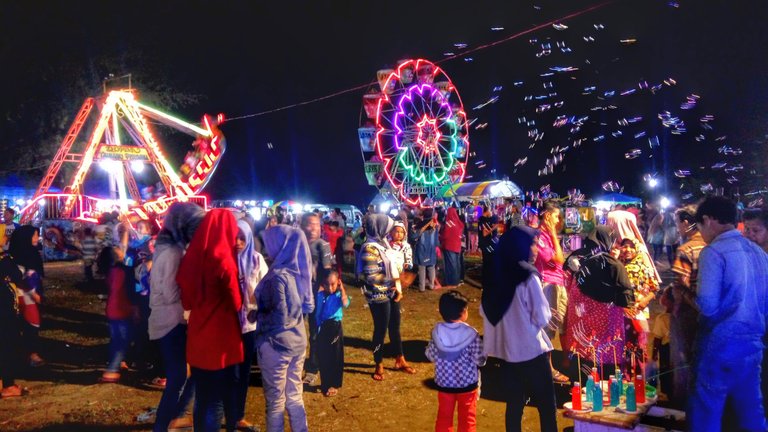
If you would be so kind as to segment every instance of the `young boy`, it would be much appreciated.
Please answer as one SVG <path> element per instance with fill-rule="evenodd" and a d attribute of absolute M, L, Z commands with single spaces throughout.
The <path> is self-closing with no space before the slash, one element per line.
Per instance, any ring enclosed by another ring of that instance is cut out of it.
<path fill-rule="evenodd" d="M 435 432 L 452 431 L 454 406 L 458 403 L 458 430 L 472 432 L 476 431 L 476 406 L 479 393 L 479 374 L 478 367 L 485 364 L 486 359 L 483 354 L 482 341 L 477 331 L 466 323 L 468 315 L 468 300 L 459 291 L 451 290 L 442 295 L 439 302 L 439 310 L 444 322 L 439 323 L 433 328 L 431 340 L 426 350 L 426 355 L 435 365 L 435 381 L 438 387 L 438 410 L 435 428 Z"/>
<path fill-rule="evenodd" d="M 319 287 L 316 300 L 315 318 L 318 328 L 316 341 L 318 353 L 318 360 L 321 379 L 321 389 L 324 395 L 328 397 L 335 396 L 342 385 L 343 378 L 344 356 L 343 329 L 342 325 L 343 309 L 348 307 L 351 299 L 346 293 L 337 271 L 331 269 L 326 277 Z"/>

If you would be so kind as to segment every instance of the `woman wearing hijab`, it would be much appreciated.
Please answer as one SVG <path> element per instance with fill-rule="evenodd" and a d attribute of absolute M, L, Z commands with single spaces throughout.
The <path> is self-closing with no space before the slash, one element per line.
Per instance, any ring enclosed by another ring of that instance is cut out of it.
<path fill-rule="evenodd" d="M 390 341 L 396 354 L 395 369 L 411 374 L 415 373 L 415 369 L 408 365 L 404 357 L 400 332 L 400 301 L 402 297 L 402 292 L 399 286 L 399 275 L 395 264 L 394 253 L 387 240 L 387 235 L 394 225 L 394 221 L 386 215 L 380 214 L 370 214 L 365 221 L 366 240 L 361 249 L 360 262 L 361 272 L 364 276 L 364 293 L 374 322 L 373 341 L 373 350 L 375 369 L 372 378 L 377 381 L 384 380 L 383 353 L 384 339 L 388 330 Z"/>
<path fill-rule="evenodd" d="M 647 247 L 637 225 L 636 217 L 630 212 L 623 210 L 615 210 L 608 213 L 606 222 L 606 226 L 611 229 L 615 236 L 617 242 L 629 238 L 637 241 L 639 249 L 638 251 L 641 256 L 643 261 L 647 267 L 652 269 L 656 282 L 661 284 L 661 278 L 657 271 L 653 260 L 650 255 Z M 617 243 L 612 247 L 618 247 Z"/>
<path fill-rule="evenodd" d="M 25 225 L 14 230 L 10 240 L 9 253 L 16 265 L 20 266 L 23 276 L 23 284 L 17 287 L 20 291 L 19 299 L 23 318 L 22 323 L 23 342 L 29 353 L 29 364 L 34 367 L 44 365 L 44 360 L 38 355 L 39 347 L 39 330 L 41 322 L 41 317 L 39 307 L 43 291 L 42 280 L 44 274 L 42 258 L 38 250 L 39 232 L 35 226 Z"/>
<path fill-rule="evenodd" d="M 256 346 L 266 401 L 266 431 L 271 432 L 282 432 L 284 428 L 284 415 L 287 410 L 292 432 L 306 432 L 308 428 L 303 399 L 302 373 L 307 345 L 307 337 L 303 319 L 303 312 L 311 313 L 314 305 L 311 295 L 311 257 L 306 237 L 301 230 L 285 225 L 278 225 L 264 231 L 265 252 L 274 259 L 268 271 L 255 290 L 257 306 Z"/>
<path fill-rule="evenodd" d="M 250 378 L 250 373 L 255 351 L 256 320 L 254 315 L 257 308 L 256 304 L 255 289 L 259 282 L 267 274 L 267 265 L 262 255 L 255 250 L 254 238 L 249 221 L 240 218 L 237 222 L 239 231 L 237 236 L 236 247 L 238 254 L 238 261 L 239 281 L 242 304 L 239 314 L 244 351 L 244 361 L 235 369 L 236 375 L 236 413 L 238 420 L 237 426 L 238 430 L 255 430 L 254 426 L 245 419 L 245 407 Z"/>
<path fill-rule="evenodd" d="M 552 372 L 549 361 L 549 353 L 554 349 L 544 330 L 551 317 L 550 307 L 543 293 L 540 276 L 530 262 L 536 252 L 536 231 L 526 227 L 514 227 L 500 237 L 494 256 L 496 269 L 491 282 L 483 289 L 481 313 L 484 319 L 484 350 L 486 355 L 503 360 L 504 382 L 508 385 L 505 423 L 507 431 L 520 431 L 524 406 L 529 396 L 538 408 L 540 420 L 540 430 L 546 432 L 557 432 L 555 397 Z"/>
<path fill-rule="evenodd" d="M 567 352 L 577 352 L 585 365 L 593 365 L 595 358 L 603 365 L 614 365 L 614 347 L 619 358 L 623 358 L 624 346 L 624 308 L 631 306 L 634 302 L 634 292 L 623 265 L 609 253 L 614 242 L 610 229 L 604 226 L 598 226 L 585 240 L 583 247 L 573 252 L 566 260 L 564 265 L 566 286 L 570 300 L 566 311 L 566 330 L 563 340 L 563 350 Z M 585 373 L 572 366 L 571 378 Z M 606 376 L 612 374 L 615 367 L 605 366 Z M 596 346 L 604 349 L 595 351 Z"/>
<path fill-rule="evenodd" d="M 634 345 L 639 358 L 644 358 L 643 354 L 647 345 L 647 338 L 650 330 L 648 321 L 650 317 L 648 305 L 655 297 L 660 287 L 654 276 L 654 269 L 646 264 L 640 252 L 640 245 L 638 241 L 630 238 L 626 238 L 621 241 L 619 252 L 619 259 L 624 265 L 635 296 L 636 303 L 626 310 L 625 327 L 626 340 Z"/>
<path fill-rule="evenodd" d="M 3 399 L 22 396 L 22 388 L 14 382 L 21 366 L 20 358 L 17 352 L 20 344 L 20 337 L 22 321 L 15 286 L 22 285 L 22 274 L 18 267 L 11 257 L 0 248 L 0 346 L 3 350 L 0 360 L 0 379 L 2 379 L 2 390 L 1 395 Z M 6 244 L 5 225 L 0 224 L 0 245 Z"/>
<path fill-rule="evenodd" d="M 439 240 L 443 253 L 445 264 L 445 273 L 444 288 L 449 289 L 455 288 L 460 282 L 461 268 L 461 262 L 460 258 L 461 252 L 461 243 L 464 227 L 464 223 L 460 220 L 457 209 L 453 207 L 449 207 L 446 215 L 445 222 L 442 227 Z"/>
<path fill-rule="evenodd" d="M 183 309 L 190 311 L 186 349 L 187 361 L 190 365 L 196 388 L 196 397 L 194 411 L 195 431 L 219 431 L 221 424 L 222 404 L 225 412 L 227 431 L 233 430 L 238 419 L 235 413 L 234 393 L 235 367 L 244 360 L 239 314 L 242 304 L 238 275 L 236 251 L 237 224 L 231 212 L 225 209 L 214 209 L 206 214 L 195 233 L 181 262 L 176 279 L 180 290 Z"/>
<path fill-rule="evenodd" d="M 150 313 L 148 323 L 149 339 L 158 341 L 166 374 L 166 385 L 159 403 L 154 428 L 155 432 L 164 432 L 170 428 L 191 427 L 191 421 L 183 417 L 187 406 L 194 395 L 194 383 L 187 379 L 187 363 L 185 349 L 187 341 L 187 325 L 176 279 L 179 267 L 187 245 L 205 215 L 204 211 L 200 206 L 190 203 L 174 203 L 169 208 L 165 216 L 162 229 L 156 239 L 152 270 L 150 274 Z"/>

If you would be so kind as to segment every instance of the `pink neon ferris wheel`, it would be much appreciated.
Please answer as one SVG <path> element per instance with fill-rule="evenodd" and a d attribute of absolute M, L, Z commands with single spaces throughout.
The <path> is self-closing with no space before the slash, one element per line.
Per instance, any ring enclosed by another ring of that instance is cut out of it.
<path fill-rule="evenodd" d="M 363 106 L 358 134 L 365 165 L 365 171 L 369 184 L 376 186 L 385 194 L 389 193 L 402 202 L 419 206 L 441 199 L 441 191 L 451 184 L 458 183 L 464 178 L 469 150 L 469 136 L 466 116 L 460 96 L 456 88 L 442 69 L 428 60 L 401 60 L 396 69 L 384 69 L 377 72 L 378 86 L 372 86 L 363 98 Z"/>

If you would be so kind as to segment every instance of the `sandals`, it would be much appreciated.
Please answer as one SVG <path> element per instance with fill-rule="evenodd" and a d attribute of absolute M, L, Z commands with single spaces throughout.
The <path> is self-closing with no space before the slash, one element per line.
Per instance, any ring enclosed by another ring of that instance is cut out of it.
<path fill-rule="evenodd" d="M 120 373 L 116 372 L 104 372 L 100 378 L 99 379 L 99 383 L 116 383 L 119 381 L 120 377 Z"/>
<path fill-rule="evenodd" d="M 338 393 L 338 389 L 331 387 L 325 391 L 324 396 L 329 397 L 333 397 L 337 395 Z"/>
<path fill-rule="evenodd" d="M 384 369 L 383 364 L 379 363 L 380 364 L 376 364 L 375 370 L 373 374 L 372 375 L 373 380 L 378 381 L 383 381 L 384 379 Z"/>
<path fill-rule="evenodd" d="M 415 368 L 411 367 L 407 362 L 404 357 L 405 356 L 398 356 L 396 359 L 395 366 L 395 370 L 401 371 L 406 373 L 409 374 L 415 374 L 416 372 Z"/>
<path fill-rule="evenodd" d="M 258 432 L 259 430 L 258 426 L 254 425 L 247 421 L 243 419 L 241 419 L 241 420 L 237 422 L 235 429 L 238 431 L 245 432 Z"/>
<path fill-rule="evenodd" d="M 570 382 L 570 379 L 559 371 L 555 369 L 552 369 L 553 382 L 556 383 L 566 383 Z"/>

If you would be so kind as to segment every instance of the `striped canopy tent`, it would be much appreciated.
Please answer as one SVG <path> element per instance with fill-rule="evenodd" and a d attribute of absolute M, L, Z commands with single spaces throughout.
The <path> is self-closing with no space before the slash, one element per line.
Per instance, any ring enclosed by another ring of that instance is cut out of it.
<path fill-rule="evenodd" d="M 508 180 L 492 180 L 494 181 L 474 182 L 460 183 L 446 186 L 440 191 L 440 196 L 447 199 L 456 198 L 456 199 L 463 198 L 468 199 L 472 198 L 476 199 L 489 198 L 508 198 L 517 197 L 522 195 L 522 190 L 514 183 Z"/>

